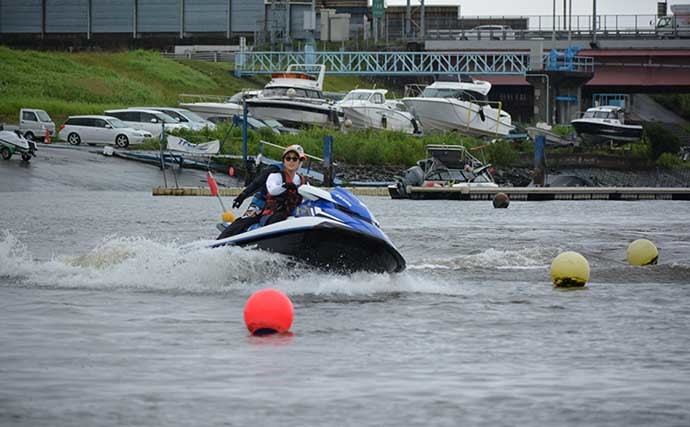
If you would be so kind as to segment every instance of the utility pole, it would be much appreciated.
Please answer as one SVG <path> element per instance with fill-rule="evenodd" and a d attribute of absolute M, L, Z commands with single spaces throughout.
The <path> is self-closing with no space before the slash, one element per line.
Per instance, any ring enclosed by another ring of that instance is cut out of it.
<path fill-rule="evenodd" d="M 405 21 L 404 29 L 405 33 L 405 38 L 407 41 L 410 37 L 410 31 L 411 9 L 411 3 L 410 5 L 411 0 L 407 0 L 406 8 Z"/>
<path fill-rule="evenodd" d="M 551 48 L 554 49 L 555 47 L 555 42 L 556 36 L 555 38 L 556 26 L 556 0 L 553 0 L 552 15 L 552 44 Z"/>
<path fill-rule="evenodd" d="M 597 47 L 597 0 L 592 0 L 592 48 L 596 49 Z"/>

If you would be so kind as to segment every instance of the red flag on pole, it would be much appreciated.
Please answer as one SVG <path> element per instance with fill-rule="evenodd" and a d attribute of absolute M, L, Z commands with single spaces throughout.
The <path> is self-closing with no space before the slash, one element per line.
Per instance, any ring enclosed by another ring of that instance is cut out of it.
<path fill-rule="evenodd" d="M 217 196 L 219 195 L 218 191 L 218 187 L 216 182 L 209 170 L 207 173 L 207 179 L 210 189 L 212 196 Z"/>

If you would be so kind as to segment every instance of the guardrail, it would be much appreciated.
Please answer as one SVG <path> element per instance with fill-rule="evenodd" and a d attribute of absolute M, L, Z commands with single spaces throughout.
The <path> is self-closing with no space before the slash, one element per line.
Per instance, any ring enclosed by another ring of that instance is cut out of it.
<path fill-rule="evenodd" d="M 171 59 L 188 59 L 205 61 L 212 62 L 234 62 L 236 53 L 220 52 L 194 52 L 176 53 L 162 52 L 161 56 Z"/>

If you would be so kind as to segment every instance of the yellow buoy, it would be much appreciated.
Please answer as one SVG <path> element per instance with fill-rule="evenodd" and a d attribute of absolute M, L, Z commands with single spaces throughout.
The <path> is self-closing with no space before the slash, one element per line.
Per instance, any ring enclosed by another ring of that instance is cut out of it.
<path fill-rule="evenodd" d="M 658 251 L 655 245 L 650 241 L 646 239 L 638 239 L 630 244 L 627 250 L 627 259 L 630 265 L 635 266 L 641 266 L 653 264 L 656 264 L 658 259 Z"/>
<path fill-rule="evenodd" d="M 231 211 L 224 211 L 222 215 L 222 221 L 227 223 L 231 223 L 235 221 L 235 214 Z"/>
<path fill-rule="evenodd" d="M 590 270 L 588 262 L 581 254 L 573 251 L 568 251 L 560 254 L 554 259 L 551 265 L 551 276 L 554 286 L 559 287 L 583 287 L 589 279 Z"/>

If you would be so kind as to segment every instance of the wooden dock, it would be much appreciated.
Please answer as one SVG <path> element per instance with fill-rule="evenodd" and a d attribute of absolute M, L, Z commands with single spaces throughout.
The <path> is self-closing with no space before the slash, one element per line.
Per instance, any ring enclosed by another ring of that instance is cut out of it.
<path fill-rule="evenodd" d="M 517 187 L 477 188 L 423 187 L 407 186 L 406 191 L 406 198 L 418 200 L 431 199 L 464 200 L 492 200 L 497 193 L 505 193 L 513 201 L 540 201 L 563 200 L 690 200 L 690 188 L 686 187 Z M 401 198 L 391 190 L 390 195 L 394 198 Z"/>

